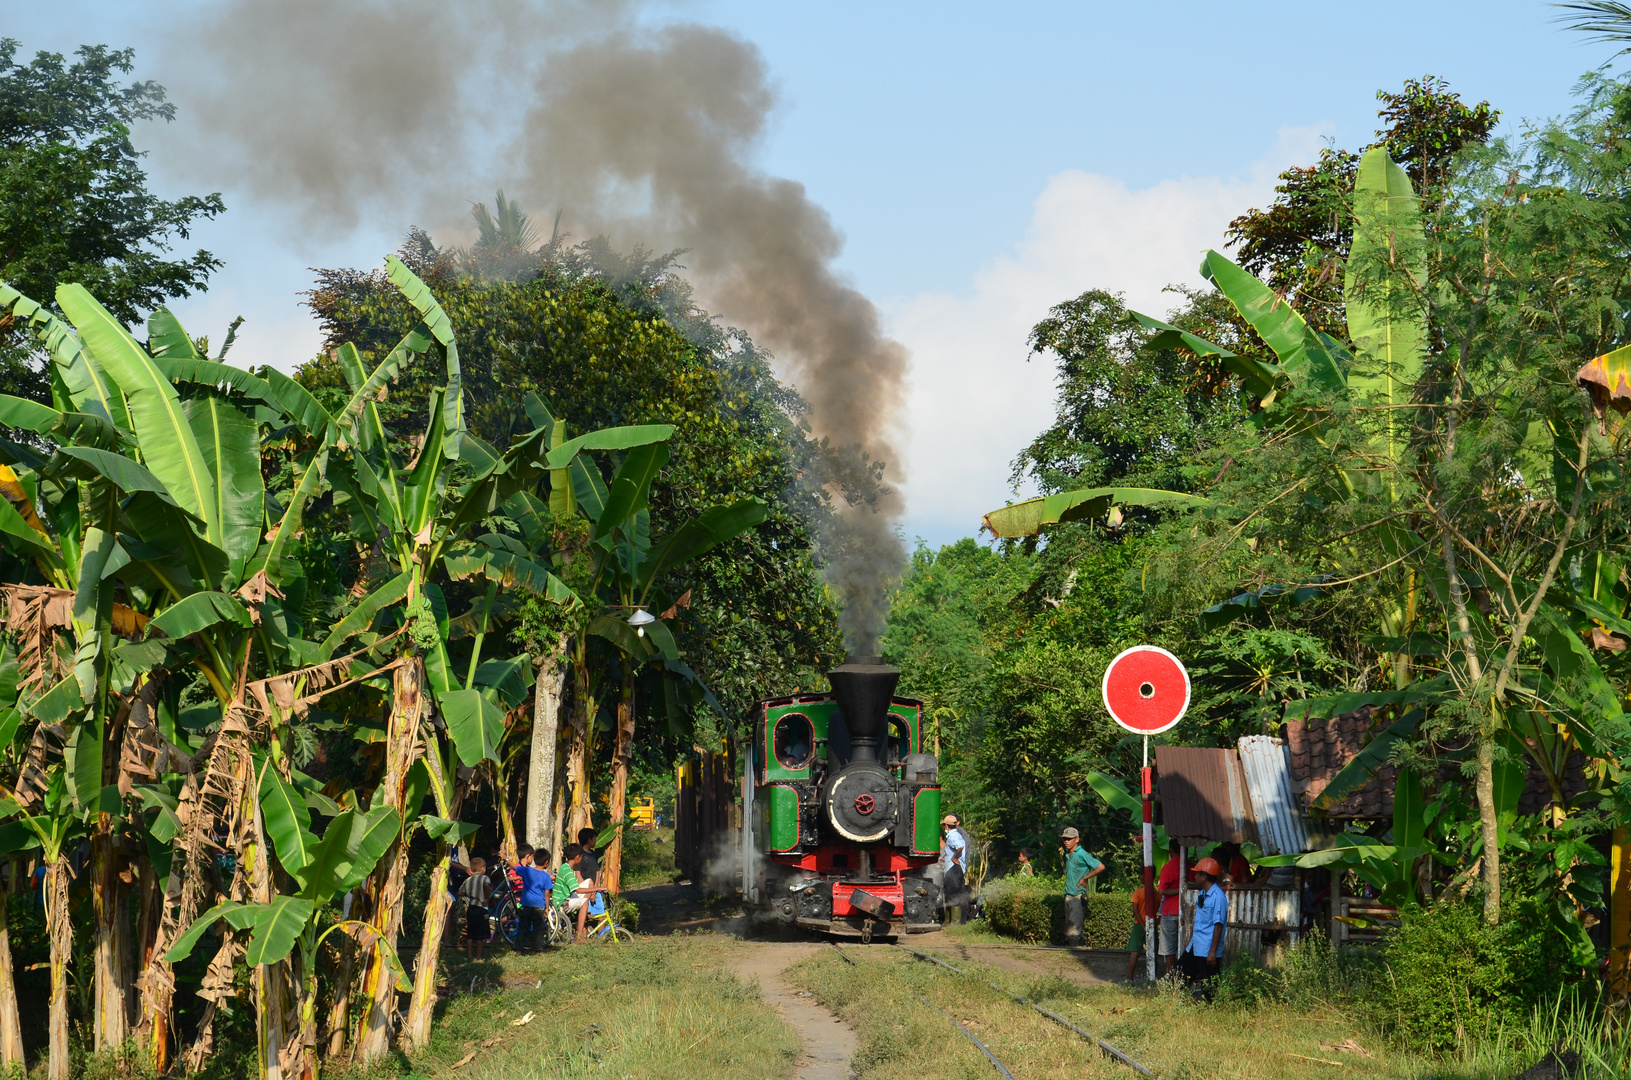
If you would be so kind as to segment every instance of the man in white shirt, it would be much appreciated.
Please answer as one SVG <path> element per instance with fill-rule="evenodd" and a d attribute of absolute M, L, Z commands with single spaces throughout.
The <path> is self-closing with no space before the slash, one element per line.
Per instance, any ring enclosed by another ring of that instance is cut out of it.
<path fill-rule="evenodd" d="M 969 840 L 956 815 L 948 814 L 942 820 L 943 839 L 940 860 L 943 876 L 944 902 L 949 921 L 954 909 L 957 913 L 956 921 L 966 922 L 971 920 L 971 901 L 965 884 L 969 863 Z"/>

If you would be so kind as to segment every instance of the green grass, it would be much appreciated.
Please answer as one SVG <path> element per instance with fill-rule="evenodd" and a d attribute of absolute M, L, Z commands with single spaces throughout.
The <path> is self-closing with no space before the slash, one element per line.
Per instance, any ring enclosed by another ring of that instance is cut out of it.
<path fill-rule="evenodd" d="M 458 991 L 439 1011 L 429 1049 L 370 1071 L 325 1068 L 323 1076 L 336 1079 L 471 1077 L 483 1080 L 601 1077 L 683 1080 L 704 1076 L 729 1080 L 768 1080 L 790 1074 L 801 1048 L 797 1036 L 762 1000 L 757 992 L 720 969 L 736 946 L 727 938 L 676 938 L 622 945 L 577 946 L 533 957 L 501 956 L 495 960 L 450 966 L 446 981 Z M 534 1019 L 519 1028 L 512 1023 L 530 1012 Z M 455 1070 L 455 1064 L 473 1052 L 477 1057 Z"/>
<path fill-rule="evenodd" d="M 1166 1080 L 1308 1080 L 1321 1076 L 1411 1080 L 1506 1080 L 1538 1060 L 1554 1042 L 1585 1053 L 1588 1080 L 1624 1075 L 1628 1044 L 1606 1045 L 1587 1012 L 1562 1009 L 1537 1015 L 1527 1029 L 1482 1033 L 1449 1059 L 1431 1058 L 1393 1051 L 1383 1036 L 1341 1008 L 1279 1004 L 1212 1005 L 1195 1002 L 1175 981 L 1153 990 L 1115 985 L 1085 988 L 1061 978 L 1026 977 L 957 959 L 967 978 L 917 960 L 898 949 L 847 949 L 859 962 L 851 967 L 830 951 L 798 965 L 785 976 L 855 1027 L 860 1043 L 855 1062 L 860 1080 L 881 1080 L 909 1070 L 923 1079 L 995 1076 L 988 1062 L 945 1018 L 914 1000 L 919 994 L 970 1027 L 1017 1077 L 1033 1078 L 1079 1076 L 1134 1077 L 1128 1069 L 1101 1056 L 1092 1045 L 986 985 L 991 982 L 1034 999 L 1143 1063 Z M 1370 1055 L 1336 1049 L 1351 1040 Z"/>

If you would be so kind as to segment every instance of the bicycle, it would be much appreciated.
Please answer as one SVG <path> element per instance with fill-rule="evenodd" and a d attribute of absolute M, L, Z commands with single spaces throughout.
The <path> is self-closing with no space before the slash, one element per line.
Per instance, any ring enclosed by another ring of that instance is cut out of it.
<path fill-rule="evenodd" d="M 585 933 L 588 941 L 603 941 L 610 940 L 620 944 L 634 942 L 633 932 L 617 923 L 611 914 L 612 908 L 608 900 L 601 913 L 589 915 L 586 920 Z M 564 944 L 572 942 L 575 938 L 577 925 L 575 915 L 566 911 L 559 903 L 551 900 L 548 917 L 550 944 Z M 598 894 L 604 899 L 608 895 L 603 891 Z"/>

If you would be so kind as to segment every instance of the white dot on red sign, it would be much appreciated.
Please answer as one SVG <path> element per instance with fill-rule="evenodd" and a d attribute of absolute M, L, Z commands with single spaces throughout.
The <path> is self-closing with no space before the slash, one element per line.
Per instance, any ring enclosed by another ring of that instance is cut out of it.
<path fill-rule="evenodd" d="M 1136 646 L 1119 654 L 1105 670 L 1102 687 L 1104 702 L 1112 717 L 1119 725 L 1137 734 L 1157 734 L 1174 726 L 1186 711 L 1190 698 L 1190 682 L 1183 664 L 1170 652 L 1155 646 Z"/>

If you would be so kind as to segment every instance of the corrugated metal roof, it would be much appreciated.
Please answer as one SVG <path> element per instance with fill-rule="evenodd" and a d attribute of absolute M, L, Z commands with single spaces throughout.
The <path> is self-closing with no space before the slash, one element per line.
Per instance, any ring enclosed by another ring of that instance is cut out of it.
<path fill-rule="evenodd" d="M 1259 734 L 1239 739 L 1239 754 L 1245 777 L 1262 852 L 1269 855 L 1300 853 L 1308 848 L 1308 831 L 1305 820 L 1292 792 L 1289 769 L 1289 751 L 1282 740 Z"/>
<path fill-rule="evenodd" d="M 1232 749 L 1181 747 L 1155 747 L 1156 766 L 1164 825 L 1168 835 L 1190 842 L 1258 842 L 1247 782 L 1238 754 Z"/>

